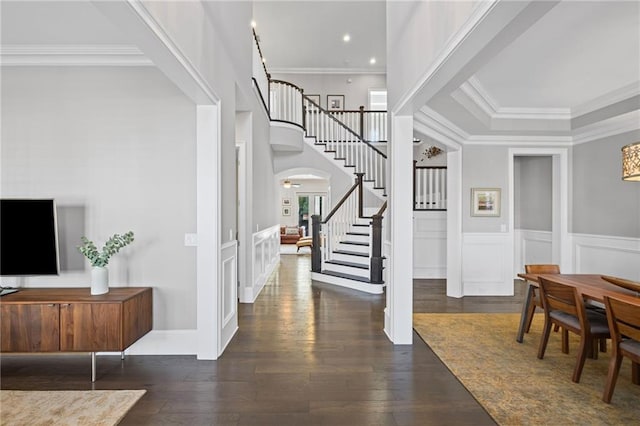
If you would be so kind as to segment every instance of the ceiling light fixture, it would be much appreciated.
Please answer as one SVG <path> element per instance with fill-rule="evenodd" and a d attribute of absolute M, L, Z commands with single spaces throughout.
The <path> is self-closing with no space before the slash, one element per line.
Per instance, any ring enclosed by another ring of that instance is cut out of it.
<path fill-rule="evenodd" d="M 376 63 L 376 58 L 374 57 L 372 57 L 369 62 L 372 66 L 373 65 Z"/>
<path fill-rule="evenodd" d="M 252 20 L 251 23 L 250 22 L 252 28 L 256 28 L 256 24 L 257 25 L 255 20 Z"/>
<path fill-rule="evenodd" d="M 284 181 L 282 186 L 287 189 L 291 188 L 292 184 L 290 180 L 286 180 Z"/>
<path fill-rule="evenodd" d="M 640 142 L 636 142 L 622 147 L 622 179 L 628 181 L 640 181 Z"/>
<path fill-rule="evenodd" d="M 345 42 L 349 42 L 350 40 L 350 36 L 348 33 L 343 36 L 343 41 Z"/>

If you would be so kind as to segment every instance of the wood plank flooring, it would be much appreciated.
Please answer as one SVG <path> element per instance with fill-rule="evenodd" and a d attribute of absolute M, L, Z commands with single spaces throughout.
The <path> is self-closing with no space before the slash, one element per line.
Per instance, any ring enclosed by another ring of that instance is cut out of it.
<path fill-rule="evenodd" d="M 198 361 L 192 356 L 129 356 L 123 361 L 114 356 L 98 357 L 98 382 L 90 383 L 90 360 L 88 355 L 1 356 L 1 385 L 3 389 L 147 389 L 147 393 L 123 420 L 122 425 L 155 425 L 176 424 L 205 425 L 493 425 L 492 419 L 415 333 L 413 346 L 393 346 L 382 332 L 384 296 L 365 295 L 316 283 L 310 285 L 310 256 L 284 255 L 280 266 L 255 303 L 239 305 L 239 331 L 221 358 L 216 361 Z M 415 280 L 414 309 L 427 311 L 506 310 L 519 311 L 522 297 L 449 299 L 444 296 L 444 280 Z"/>

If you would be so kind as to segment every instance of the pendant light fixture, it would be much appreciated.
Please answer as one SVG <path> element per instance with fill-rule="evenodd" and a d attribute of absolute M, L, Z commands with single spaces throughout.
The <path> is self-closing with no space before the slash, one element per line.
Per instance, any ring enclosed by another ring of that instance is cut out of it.
<path fill-rule="evenodd" d="M 640 142 L 636 142 L 622 147 L 622 179 L 628 181 L 640 181 Z"/>

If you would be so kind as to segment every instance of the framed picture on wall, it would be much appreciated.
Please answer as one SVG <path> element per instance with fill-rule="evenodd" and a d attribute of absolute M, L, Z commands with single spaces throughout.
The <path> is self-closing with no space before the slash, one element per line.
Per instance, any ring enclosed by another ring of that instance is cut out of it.
<path fill-rule="evenodd" d="M 481 217 L 500 217 L 501 192 L 500 188 L 471 188 L 471 215 Z"/>
<path fill-rule="evenodd" d="M 289 207 L 283 207 L 282 210 L 282 216 L 290 216 L 291 214 L 291 208 Z"/>
<path fill-rule="evenodd" d="M 321 103 L 321 98 L 319 94 L 309 94 L 311 95 L 306 95 L 307 98 L 313 102 L 319 107 L 321 106 L 320 101 Z"/>
<path fill-rule="evenodd" d="M 282 198 L 282 205 L 285 206 L 291 206 L 291 199 L 289 198 Z"/>
<path fill-rule="evenodd" d="M 332 111 L 343 111 L 344 109 L 344 95 L 327 95 L 327 110 Z"/>

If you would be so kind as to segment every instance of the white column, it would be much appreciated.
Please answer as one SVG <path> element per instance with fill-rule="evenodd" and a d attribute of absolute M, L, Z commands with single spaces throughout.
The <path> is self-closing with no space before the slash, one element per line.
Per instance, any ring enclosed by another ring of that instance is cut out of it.
<path fill-rule="evenodd" d="M 385 332 L 394 344 L 412 344 L 413 337 L 412 324 L 413 274 L 413 219 L 412 196 L 413 168 L 411 167 L 413 159 L 413 116 L 391 116 L 391 126 L 388 161 L 389 171 L 389 217 L 391 249 L 391 255 L 388 261 L 389 272 L 387 286 L 387 302 L 385 320 Z"/>
<path fill-rule="evenodd" d="M 197 242 L 197 337 L 198 341 L 197 358 L 215 360 L 218 356 L 218 339 L 221 325 L 218 319 L 218 312 L 220 312 L 220 302 L 218 298 L 218 268 L 220 260 L 219 245 L 219 183 L 220 163 L 219 110 L 218 106 L 206 105 L 197 105 L 197 114 Z"/>
<path fill-rule="evenodd" d="M 462 149 L 447 152 L 447 276 L 446 293 L 448 297 L 454 297 L 459 298 L 464 296 L 462 281 L 462 247 L 461 243 L 462 239 L 462 203 L 461 199 L 462 193 Z"/>

